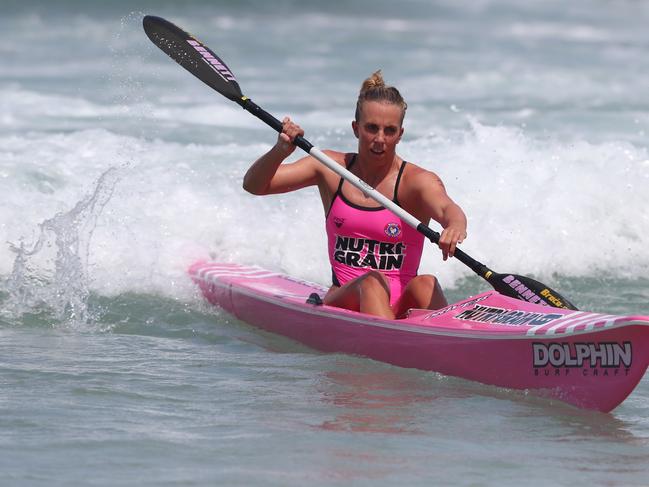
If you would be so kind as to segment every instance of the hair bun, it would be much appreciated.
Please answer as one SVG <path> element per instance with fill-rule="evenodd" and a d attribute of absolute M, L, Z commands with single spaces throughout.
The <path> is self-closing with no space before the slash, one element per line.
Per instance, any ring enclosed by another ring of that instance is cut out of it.
<path fill-rule="evenodd" d="M 382 88 L 386 86 L 382 74 L 381 69 L 375 71 L 372 75 L 365 80 L 361 86 L 360 93 L 363 93 L 376 88 Z"/>

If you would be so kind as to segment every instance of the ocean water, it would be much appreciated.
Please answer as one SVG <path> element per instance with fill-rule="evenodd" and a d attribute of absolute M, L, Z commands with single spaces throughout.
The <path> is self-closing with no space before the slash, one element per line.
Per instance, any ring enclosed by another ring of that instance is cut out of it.
<path fill-rule="evenodd" d="M 185 72 L 150 43 L 140 26 L 144 13 L 165 17 L 198 36 L 230 65 L 247 96 L 278 117 L 290 115 L 305 128 L 307 139 L 321 147 L 354 151 L 350 127 L 357 91 L 363 78 L 380 67 L 387 81 L 399 87 L 409 105 L 400 155 L 438 173 L 469 218 L 469 237 L 461 248 L 497 271 L 531 275 L 561 291 L 582 309 L 619 314 L 649 314 L 649 214 L 645 200 L 649 191 L 649 2 L 614 0 L 520 2 L 513 0 L 446 1 L 173 1 L 53 2 L 1 0 L 0 27 L 0 485 L 282 485 L 649 485 L 649 376 L 611 415 L 589 412 L 525 394 L 344 355 L 318 353 L 286 339 L 260 331 L 206 305 L 185 272 L 200 257 L 255 264 L 326 284 L 328 279 L 322 209 L 314 189 L 261 199 L 244 193 L 240 185 L 247 166 L 275 142 L 271 129 Z M 438 275 L 451 301 L 488 288 L 458 261 L 443 262 L 436 247 L 427 244 L 421 269 Z"/>

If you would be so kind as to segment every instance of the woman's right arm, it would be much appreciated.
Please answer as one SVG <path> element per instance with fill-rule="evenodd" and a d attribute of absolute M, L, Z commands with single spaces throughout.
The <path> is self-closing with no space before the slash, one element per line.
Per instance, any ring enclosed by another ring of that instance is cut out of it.
<path fill-rule="evenodd" d="M 296 147 L 292 142 L 297 135 L 303 135 L 304 131 L 287 117 L 283 121 L 283 131 L 279 134 L 276 145 L 255 161 L 244 176 L 243 187 L 246 191 L 256 195 L 283 193 L 299 189 L 308 186 L 317 184 L 318 176 L 317 169 L 318 167 L 312 157 L 308 156 L 290 164 L 282 165 L 283 161 L 292 154 Z"/>

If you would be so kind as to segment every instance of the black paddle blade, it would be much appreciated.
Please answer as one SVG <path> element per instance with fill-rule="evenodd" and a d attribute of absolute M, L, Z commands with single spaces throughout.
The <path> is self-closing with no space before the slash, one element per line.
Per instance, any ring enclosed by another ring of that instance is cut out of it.
<path fill-rule="evenodd" d="M 554 290 L 548 287 L 544 284 L 528 277 L 509 274 L 501 274 L 490 272 L 485 278 L 494 288 L 498 292 L 507 296 L 528 302 L 545 305 L 558 308 L 577 310 L 576 306 L 567 299 Z"/>
<path fill-rule="evenodd" d="M 242 103 L 243 95 L 235 77 L 225 63 L 200 41 L 170 22 L 162 18 L 148 15 L 143 18 L 143 26 L 147 35 L 154 44 L 179 64 L 202 81 L 226 97 L 240 104 Z"/>

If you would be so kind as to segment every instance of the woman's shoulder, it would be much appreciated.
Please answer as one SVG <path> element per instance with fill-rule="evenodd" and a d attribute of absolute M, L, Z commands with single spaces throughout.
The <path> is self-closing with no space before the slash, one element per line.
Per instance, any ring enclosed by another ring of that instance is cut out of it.
<path fill-rule="evenodd" d="M 402 178 L 405 186 L 414 190 L 425 191 L 431 187 L 431 185 L 436 186 L 441 185 L 443 188 L 443 184 L 439 176 L 434 172 L 409 161 L 407 161 L 407 165 L 404 170 Z"/>
<path fill-rule="evenodd" d="M 354 153 L 348 153 L 336 151 L 334 150 L 326 149 L 322 151 L 322 152 L 329 157 L 344 167 L 347 167 L 357 154 Z"/>
<path fill-rule="evenodd" d="M 410 161 L 403 161 L 407 165 L 404 169 L 404 177 L 406 176 L 410 179 L 417 179 L 422 178 L 429 179 L 431 178 L 439 180 L 439 176 L 434 172 L 419 165 Z"/>

